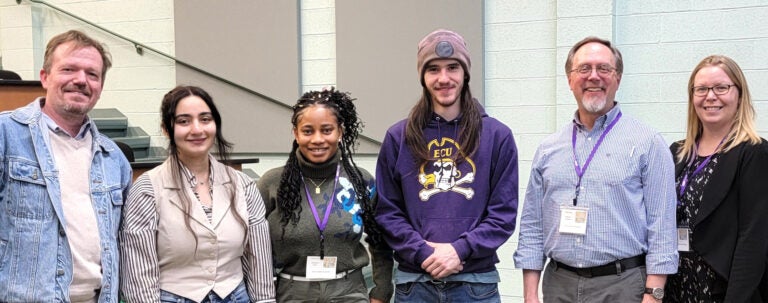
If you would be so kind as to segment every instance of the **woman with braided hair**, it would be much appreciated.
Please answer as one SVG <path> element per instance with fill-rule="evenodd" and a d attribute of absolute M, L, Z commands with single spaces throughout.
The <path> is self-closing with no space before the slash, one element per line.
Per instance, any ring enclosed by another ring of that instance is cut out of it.
<path fill-rule="evenodd" d="M 388 302 L 393 292 L 391 279 L 393 262 L 391 249 L 384 243 L 373 213 L 376 201 L 375 182 L 371 174 L 357 166 L 352 157 L 362 125 L 350 96 L 333 88 L 329 90 L 307 92 L 294 104 L 292 120 L 294 139 L 288 160 L 284 166 L 270 170 L 259 179 L 258 187 L 265 202 L 273 249 L 273 257 L 278 273 L 277 298 L 279 302 Z M 373 280 L 375 285 L 369 294 L 361 271 L 369 262 L 369 256 L 361 240 L 363 233 L 367 234 L 367 240 L 373 261 Z"/>

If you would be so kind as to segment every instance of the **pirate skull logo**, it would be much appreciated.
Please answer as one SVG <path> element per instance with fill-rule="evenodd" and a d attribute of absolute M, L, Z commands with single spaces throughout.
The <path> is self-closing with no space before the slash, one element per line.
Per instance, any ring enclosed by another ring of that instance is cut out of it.
<path fill-rule="evenodd" d="M 456 150 L 460 150 L 459 146 L 451 139 L 447 138 L 443 138 L 439 145 L 436 140 L 432 140 L 428 145 L 430 152 L 437 158 L 430 163 L 422 164 L 419 176 L 418 174 L 419 182 L 425 187 L 419 192 L 419 196 L 422 201 L 428 201 L 429 198 L 440 192 L 455 192 L 464 196 L 468 200 L 472 198 L 474 194 L 474 190 L 469 187 L 463 187 L 460 185 L 471 184 L 474 180 L 474 174 L 475 167 L 473 161 L 468 158 L 461 162 L 463 168 L 470 171 L 464 174 L 452 156 Z M 429 167 L 431 171 L 425 173 L 425 167 Z"/>

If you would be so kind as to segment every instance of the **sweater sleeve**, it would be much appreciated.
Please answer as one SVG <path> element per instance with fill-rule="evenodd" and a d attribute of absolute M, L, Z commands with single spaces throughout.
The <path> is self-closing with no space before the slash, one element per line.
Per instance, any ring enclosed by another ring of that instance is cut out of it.
<path fill-rule="evenodd" d="M 369 294 L 370 298 L 374 298 L 382 300 L 384 302 L 389 302 L 392 296 L 394 290 L 392 281 L 393 265 L 394 265 L 392 249 L 385 243 L 379 243 L 376 245 L 369 243 L 368 248 L 371 258 L 372 271 L 374 287 L 371 289 Z M 372 205 L 376 205 L 378 200 L 377 190 L 374 184 L 370 184 L 374 187 L 371 190 L 371 201 Z M 371 183 L 375 183 L 374 182 L 366 170 L 365 174 L 369 179 Z"/>
<path fill-rule="evenodd" d="M 273 280 L 272 259 L 271 246 L 268 223 L 265 216 L 265 208 L 264 203 L 255 182 L 246 176 L 241 175 L 240 182 L 244 183 L 245 195 L 248 213 L 248 235 L 245 249 L 243 257 L 243 263 L 244 275 L 246 279 L 248 292 L 252 302 L 275 302 L 275 290 Z"/>
<path fill-rule="evenodd" d="M 494 256 L 498 248 L 506 242 L 514 231 L 515 227 L 518 203 L 518 157 L 516 145 L 511 132 L 507 127 L 504 131 L 498 130 L 494 135 L 493 142 L 499 142 L 494 145 L 491 163 L 492 167 L 489 187 L 490 193 L 486 209 L 486 214 L 475 228 L 466 232 L 455 241 L 451 243 L 461 260 L 484 258 Z"/>
<path fill-rule="evenodd" d="M 120 255 L 121 259 L 120 270 L 120 288 L 124 301 L 129 303 L 140 302 L 158 302 L 160 298 L 158 259 L 156 245 L 156 238 L 158 218 L 155 206 L 156 202 L 153 187 L 147 174 L 142 174 L 131 188 L 126 202 L 123 209 L 123 222 L 120 231 Z"/>
<path fill-rule="evenodd" d="M 433 248 L 429 246 L 423 238 L 412 226 L 405 211 L 405 204 L 400 177 L 396 173 L 395 167 L 399 151 L 398 141 L 390 130 L 383 141 L 376 168 L 376 185 L 378 192 L 378 201 L 376 211 L 376 221 L 381 226 L 384 237 L 387 243 L 397 254 L 403 262 L 407 262 L 416 267 L 420 267 L 424 260 L 434 252 Z"/>
<path fill-rule="evenodd" d="M 392 284 L 393 262 L 392 250 L 385 246 L 386 247 L 375 247 L 369 246 L 369 251 L 372 257 L 372 271 L 374 286 L 370 291 L 369 297 L 379 299 L 385 302 L 389 302 L 392 296 L 394 289 Z"/>

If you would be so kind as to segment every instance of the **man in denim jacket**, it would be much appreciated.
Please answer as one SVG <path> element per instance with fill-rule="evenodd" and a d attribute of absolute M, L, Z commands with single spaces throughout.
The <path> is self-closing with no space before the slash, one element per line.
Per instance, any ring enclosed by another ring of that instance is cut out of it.
<path fill-rule="evenodd" d="M 107 69 L 111 66 L 109 56 L 100 43 L 78 31 L 69 31 L 51 38 L 46 48 L 43 68 L 40 72 L 40 79 L 47 93 L 23 108 L 0 114 L 0 240 L 0 302 L 118 302 L 118 256 L 117 233 L 121 216 L 121 208 L 131 181 L 130 165 L 116 144 L 100 133 L 87 114 L 99 99 Z"/>

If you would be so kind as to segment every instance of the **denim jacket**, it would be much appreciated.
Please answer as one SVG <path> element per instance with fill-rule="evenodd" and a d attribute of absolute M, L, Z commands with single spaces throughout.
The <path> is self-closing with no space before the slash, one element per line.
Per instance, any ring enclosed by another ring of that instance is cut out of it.
<path fill-rule="evenodd" d="M 69 302 L 69 288 L 73 275 L 72 257 L 65 229 L 66 224 L 77 224 L 64 219 L 60 193 L 59 172 L 54 163 L 54 157 L 45 139 L 47 128 L 42 118 L 40 103 L 43 99 L 39 98 L 28 105 L 13 111 L 0 113 L 0 302 Z M 130 165 L 116 144 L 103 135 L 92 125 L 90 130 L 93 140 L 90 180 L 91 197 L 97 221 L 101 246 L 101 262 L 103 278 L 98 302 L 118 302 L 119 270 L 117 234 L 121 217 L 121 208 L 131 182 L 131 172 Z"/>

